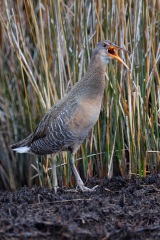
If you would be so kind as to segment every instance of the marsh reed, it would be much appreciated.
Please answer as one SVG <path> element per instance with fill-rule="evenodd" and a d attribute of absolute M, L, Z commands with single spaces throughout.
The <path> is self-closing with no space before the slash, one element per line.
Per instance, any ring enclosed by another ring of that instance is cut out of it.
<path fill-rule="evenodd" d="M 15 154 L 9 149 L 9 145 L 25 137 L 34 129 L 44 113 L 59 99 L 65 95 L 70 89 L 83 75 L 86 70 L 91 56 L 92 50 L 98 41 L 108 39 L 121 46 L 125 46 L 132 53 L 128 56 L 121 52 L 121 56 L 130 68 L 129 72 L 124 67 L 112 60 L 106 69 L 106 85 L 100 117 L 94 128 L 79 150 L 76 157 L 76 164 L 84 179 L 95 176 L 99 178 L 108 177 L 118 174 L 129 177 L 133 174 L 141 176 L 152 173 L 159 172 L 160 168 L 160 79 L 158 66 L 160 58 L 160 32 L 159 28 L 160 18 L 160 2 L 156 0 L 121 0 L 117 1 L 111 0 L 84 0 L 80 1 L 74 0 L 65 1 L 43 0 L 36 1 L 28 0 L 3 0 L 0 5 L 0 55 L 1 76 L 0 81 L 0 187 L 14 189 L 20 186 L 38 184 L 42 186 L 52 186 L 52 173 L 49 159 L 39 158 L 32 155 L 21 155 Z M 57 156 L 59 185 L 74 186 L 74 181 L 68 163 L 69 153 L 62 153 Z"/>

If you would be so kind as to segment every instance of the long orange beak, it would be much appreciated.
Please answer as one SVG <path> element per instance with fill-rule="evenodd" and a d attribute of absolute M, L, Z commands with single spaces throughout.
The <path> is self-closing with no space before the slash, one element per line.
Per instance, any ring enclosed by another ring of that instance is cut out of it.
<path fill-rule="evenodd" d="M 122 50 L 128 53 L 131 53 L 129 51 L 124 48 L 122 48 L 116 45 L 113 45 L 108 48 L 108 53 L 110 57 L 116 59 L 120 62 L 129 70 L 129 68 L 119 56 L 115 50 L 118 49 Z"/>

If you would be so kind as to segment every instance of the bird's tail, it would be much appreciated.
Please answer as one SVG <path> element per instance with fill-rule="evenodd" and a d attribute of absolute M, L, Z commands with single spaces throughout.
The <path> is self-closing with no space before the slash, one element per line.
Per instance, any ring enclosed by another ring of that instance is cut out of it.
<path fill-rule="evenodd" d="M 26 153 L 30 151 L 30 146 L 32 138 L 32 134 L 29 135 L 29 136 L 22 140 L 12 145 L 10 145 L 10 149 L 11 148 L 15 151 L 19 153 Z"/>

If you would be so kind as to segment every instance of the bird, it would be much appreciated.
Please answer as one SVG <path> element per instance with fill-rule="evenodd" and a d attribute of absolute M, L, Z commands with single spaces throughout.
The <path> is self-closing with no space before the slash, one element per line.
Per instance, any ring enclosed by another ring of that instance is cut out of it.
<path fill-rule="evenodd" d="M 99 117 L 100 113 L 103 95 L 105 87 L 105 73 L 107 64 L 111 59 L 115 59 L 124 65 L 128 69 L 128 67 L 117 53 L 117 50 L 121 50 L 129 54 L 129 51 L 123 47 L 121 47 L 108 40 L 104 40 L 99 42 L 93 50 L 90 62 L 87 70 L 83 77 L 78 81 L 64 97 L 55 103 L 45 114 L 33 132 L 21 141 L 10 146 L 13 150 L 19 153 L 32 153 L 38 155 L 50 155 L 58 153 L 56 152 L 69 151 L 70 153 L 70 157 L 69 162 L 77 183 L 77 186 L 83 191 L 90 191 L 94 190 L 85 186 L 76 168 L 74 161 L 74 156 L 87 136 L 90 131 L 96 123 Z"/>

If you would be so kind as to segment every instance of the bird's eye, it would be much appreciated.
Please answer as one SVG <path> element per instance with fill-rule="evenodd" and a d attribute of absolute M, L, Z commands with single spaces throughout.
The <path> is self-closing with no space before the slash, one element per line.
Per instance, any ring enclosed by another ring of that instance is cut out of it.
<path fill-rule="evenodd" d="M 107 44 L 105 43 L 103 43 L 103 47 L 107 47 Z"/>

